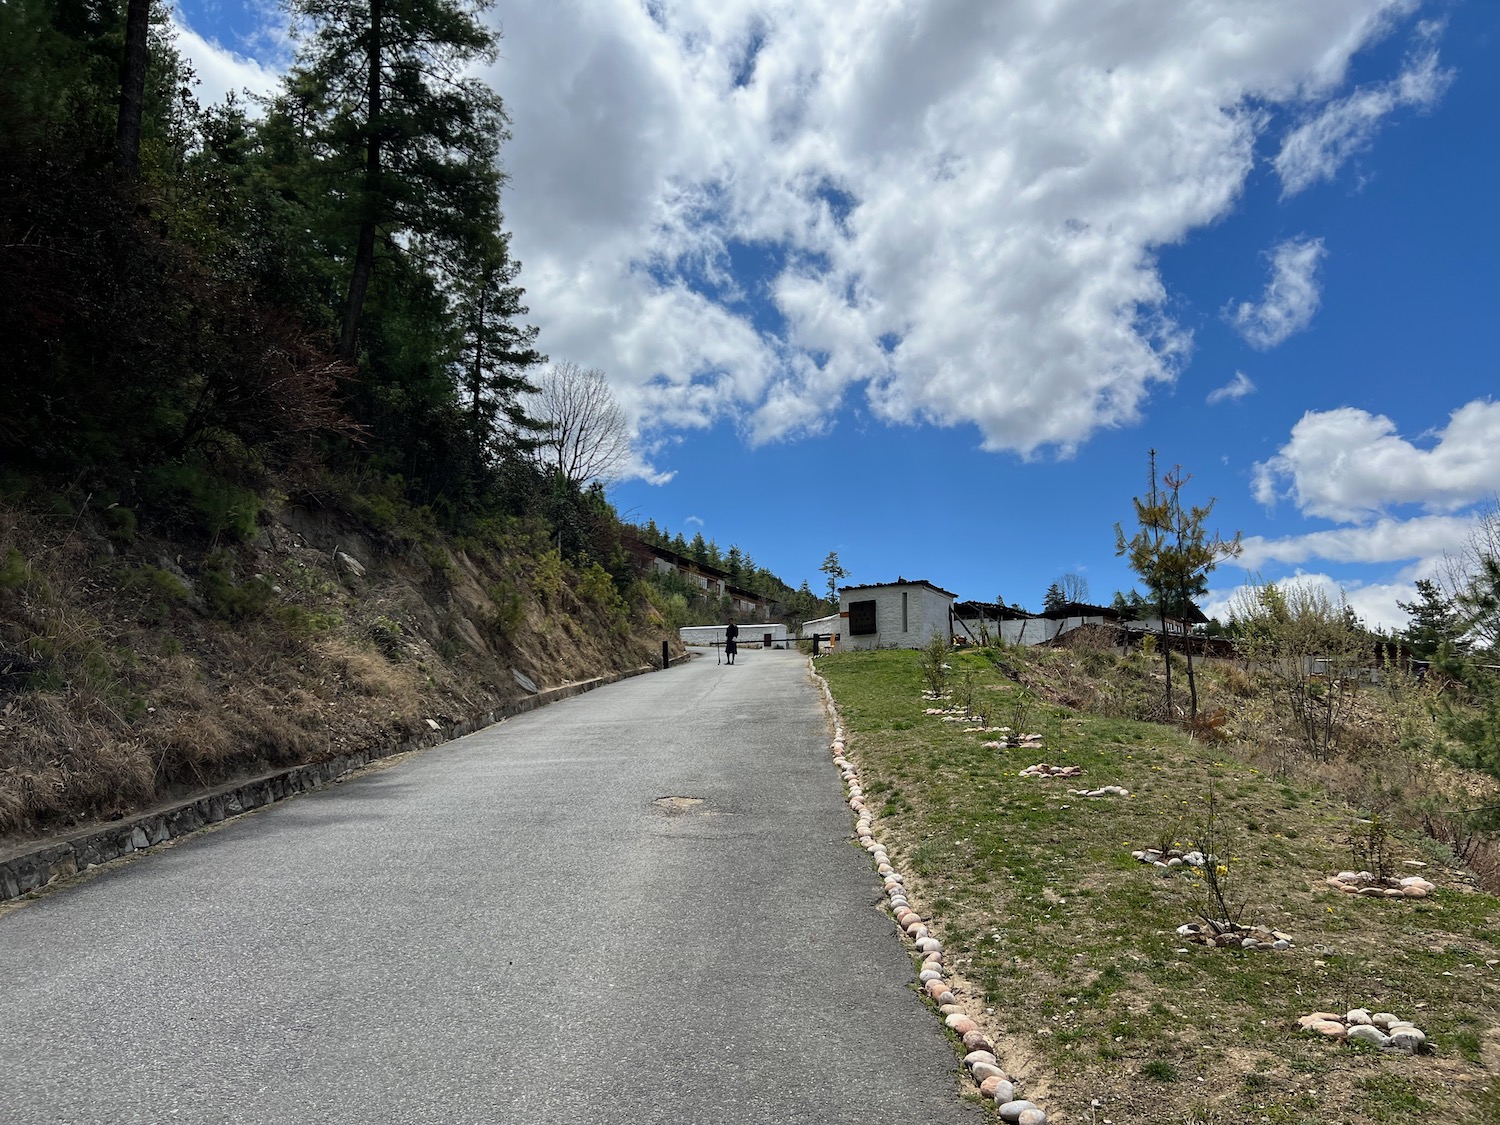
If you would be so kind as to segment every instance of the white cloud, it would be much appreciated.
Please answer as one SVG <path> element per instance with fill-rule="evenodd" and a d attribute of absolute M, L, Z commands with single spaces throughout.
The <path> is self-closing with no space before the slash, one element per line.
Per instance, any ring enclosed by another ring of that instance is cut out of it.
<path fill-rule="evenodd" d="M 1398 435 L 1393 420 L 1352 407 L 1305 413 L 1275 456 L 1255 467 L 1254 493 L 1262 503 L 1270 503 L 1288 494 L 1302 513 L 1342 522 L 1360 522 L 1395 505 L 1415 504 L 1430 512 L 1453 512 L 1493 495 L 1500 481 L 1500 403 L 1475 399 L 1452 413 L 1447 426 L 1431 435 L 1432 447 L 1424 450 Z"/>
<path fill-rule="evenodd" d="M 195 93 L 203 105 L 221 103 L 231 91 L 238 97 L 248 90 L 254 94 L 268 94 L 274 92 L 280 80 L 280 71 L 248 55 L 238 53 L 202 36 L 185 23 L 180 13 L 173 11 L 172 20 L 176 34 L 176 46 L 181 55 L 191 63 L 200 81 Z M 254 112 L 254 103 L 243 103 L 247 111 Z"/>
<path fill-rule="evenodd" d="M 986 0 L 683 0 L 515 0 L 505 7 L 500 60 L 486 72 L 513 117 L 506 210 L 530 305 L 549 354 L 606 370 L 640 440 L 733 419 L 753 443 L 824 430 L 847 395 L 863 392 L 873 414 L 887 421 L 977 425 L 986 449 L 1069 453 L 1098 429 L 1136 422 L 1154 387 L 1172 382 L 1191 351 L 1191 333 L 1171 318 L 1155 255 L 1232 210 L 1281 103 L 1313 114 L 1280 144 L 1282 175 L 1344 159 L 1374 134 L 1334 125 L 1382 118 L 1355 95 L 1333 102 L 1354 55 L 1410 17 L 1419 0 L 1223 0 L 1103 9 L 1091 0 L 1001 5 Z M 182 49 L 197 62 L 206 102 L 231 89 L 271 90 L 286 55 L 285 29 L 269 16 L 245 48 L 272 62 L 264 65 L 194 34 L 177 14 Z M 1304 239 L 1258 305 L 1244 304 L 1244 329 L 1269 345 L 1305 325 L 1317 303 L 1318 242 Z M 1434 28 L 1426 25 L 1400 76 L 1375 90 L 1394 105 L 1430 105 L 1448 78 L 1436 67 Z"/>
<path fill-rule="evenodd" d="M 1243 372 L 1237 371 L 1230 382 L 1210 392 L 1205 400 L 1208 405 L 1215 405 L 1227 401 L 1236 401 L 1252 393 L 1256 390 L 1255 384 Z"/>
<path fill-rule="evenodd" d="M 693 515 L 689 515 L 684 519 L 684 524 L 694 526 L 700 529 L 705 526 L 705 520 L 699 516 Z"/>
<path fill-rule="evenodd" d="M 1346 97 L 1328 104 L 1287 136 L 1273 163 L 1283 185 L 1283 197 L 1294 195 L 1319 181 L 1332 179 L 1347 159 L 1370 147 L 1385 118 L 1401 107 L 1430 108 L 1442 97 L 1453 78 L 1453 71 L 1439 67 L 1435 40 L 1441 28 L 1435 23 L 1425 22 L 1419 26 L 1416 47 L 1407 57 L 1400 73 L 1390 81 L 1363 87 Z"/>
<path fill-rule="evenodd" d="M 1316 558 L 1335 562 L 1369 564 L 1419 560 L 1426 561 L 1418 573 L 1429 573 L 1433 568 L 1432 562 L 1461 546 L 1472 526 L 1471 519 L 1455 516 L 1425 516 L 1407 520 L 1383 518 L 1367 526 L 1347 527 L 1281 538 L 1249 536 L 1243 542 L 1238 564 L 1254 571 L 1270 563 L 1300 564 Z"/>
<path fill-rule="evenodd" d="M 514 119 L 506 209 L 531 306 L 550 354 L 605 369 L 643 434 L 736 420 L 752 442 L 822 430 L 846 395 L 862 392 L 881 419 L 977 425 L 987 449 L 1071 451 L 1099 428 L 1133 423 L 1154 387 L 1173 381 L 1191 346 L 1190 334 L 1170 317 L 1154 254 L 1234 208 L 1277 102 L 1319 110 L 1343 83 L 1351 57 L 1412 11 L 1412 0 L 1275 0 L 1102 8 L 1090 0 L 998 5 L 989 0 L 689 0 L 651 7 L 632 0 L 516 0 L 505 8 L 502 57 L 490 74 Z M 1310 268 L 1303 289 L 1254 307 L 1266 339 L 1304 324 L 1317 300 Z M 1304 240 L 1301 263 L 1315 266 L 1322 245 Z"/>
<path fill-rule="evenodd" d="M 1259 303 L 1242 302 L 1230 317 L 1233 325 L 1252 346 L 1262 349 L 1272 348 L 1308 326 L 1320 303 L 1320 292 L 1317 274 L 1326 253 L 1322 239 L 1299 237 L 1280 242 L 1270 253 L 1272 274 Z"/>
<path fill-rule="evenodd" d="M 1353 583 L 1343 582 L 1325 573 L 1305 573 L 1300 571 L 1290 577 L 1276 580 L 1273 584 L 1282 588 L 1293 585 L 1321 592 L 1336 606 L 1343 598 L 1369 628 L 1396 631 L 1405 628 L 1409 617 L 1396 603 L 1416 601 L 1415 583 L 1401 581 L 1388 583 Z M 1207 616 L 1226 622 L 1241 591 L 1249 587 L 1245 585 L 1214 589 L 1201 607 Z"/>

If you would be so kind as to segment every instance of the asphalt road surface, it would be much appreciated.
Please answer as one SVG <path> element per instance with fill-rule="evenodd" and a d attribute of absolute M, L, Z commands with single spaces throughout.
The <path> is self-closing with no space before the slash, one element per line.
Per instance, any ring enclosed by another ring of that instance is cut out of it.
<path fill-rule="evenodd" d="M 961 1094 L 958 1065 L 937 1018 L 910 988 L 915 972 L 880 904 L 880 884 L 851 837 L 819 700 L 798 654 L 743 650 L 734 668 L 707 660 L 622 682 L 526 715 L 327 790 L 268 808 L 0 915 L 0 1122 L 40 1122 L 785 1123 L 978 1124 L 988 1115 Z"/>

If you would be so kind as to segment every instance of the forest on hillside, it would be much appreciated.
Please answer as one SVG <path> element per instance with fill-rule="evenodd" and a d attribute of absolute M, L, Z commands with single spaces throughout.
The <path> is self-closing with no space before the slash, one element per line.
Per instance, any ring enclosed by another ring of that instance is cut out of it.
<path fill-rule="evenodd" d="M 646 531 L 622 524 L 601 483 L 628 458 L 628 431 L 602 373 L 544 355 L 501 213 L 506 106 L 473 72 L 498 49 L 482 4 L 451 0 L 294 0 L 298 53 L 273 96 L 202 105 L 191 68 L 176 51 L 166 6 L 149 0 L 8 0 L 0 5 L 0 336 L 6 343 L 0 390 L 0 837 L 62 829 L 236 777 L 387 743 L 513 702 L 526 684 L 555 685 L 647 667 L 680 625 L 722 613 L 723 604 L 638 572 L 626 544 Z M 738 550 L 742 582 L 784 613 L 805 599 Z"/>
<path fill-rule="evenodd" d="M 277 93 L 256 103 L 200 104 L 192 71 L 176 51 L 165 7 L 146 0 L 14 0 L 0 8 L 0 319 L 12 377 L 0 382 L 0 486 L 12 499 L 65 486 L 111 518 L 195 524 L 213 539 L 250 533 L 260 493 L 277 486 L 294 502 L 341 503 L 388 523 L 405 506 L 444 530 L 462 532 L 507 519 L 543 526 L 566 558 L 602 565 L 625 594 L 633 579 L 620 545 L 620 525 L 593 470 L 618 465 L 623 422 L 616 407 L 606 428 L 571 434 L 552 394 L 538 395 L 537 378 L 600 376 L 565 361 L 547 369 L 500 210 L 506 107 L 471 70 L 496 54 L 499 40 L 477 5 L 454 0 L 298 0 L 290 6 L 300 48 Z M 743 584 L 782 604 L 798 593 L 762 568 L 744 567 Z M 613 459 L 600 460 L 589 446 L 614 443 Z"/>
<path fill-rule="evenodd" d="M 297 3 L 300 49 L 278 92 L 261 105 L 198 103 L 191 71 L 175 51 L 163 7 L 138 0 L 18 0 L 0 9 L 0 315 L 14 375 L 0 386 L 0 450 L 14 491 L 20 475 L 75 479 L 153 510 L 206 506 L 234 509 L 276 473 L 290 492 L 359 491 L 426 507 L 441 524 L 456 527 L 495 516 L 543 515 L 569 551 L 606 555 L 602 498 L 583 481 L 557 479 L 533 453 L 543 433 L 520 405 L 529 375 L 543 364 L 500 213 L 499 150 L 507 135 L 504 106 L 467 68 L 494 53 L 497 41 L 470 6 L 451 2 Z"/>

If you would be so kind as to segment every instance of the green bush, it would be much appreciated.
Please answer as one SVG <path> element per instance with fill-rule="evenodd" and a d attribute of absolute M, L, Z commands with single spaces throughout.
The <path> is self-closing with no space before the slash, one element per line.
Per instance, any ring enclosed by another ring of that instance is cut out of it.
<path fill-rule="evenodd" d="M 214 615 L 227 620 L 236 621 L 260 615 L 265 611 L 273 595 L 270 582 L 257 576 L 242 584 L 235 583 L 232 576 L 232 558 L 228 551 L 213 552 L 204 562 L 199 583 L 205 601 Z"/>
<path fill-rule="evenodd" d="M 112 504 L 103 511 L 103 517 L 106 524 L 108 537 L 117 544 L 124 545 L 133 541 L 137 533 L 137 520 L 134 512 L 129 508 L 116 504 Z"/>
<path fill-rule="evenodd" d="M 7 549 L 3 562 L 0 566 L 0 592 L 6 592 L 23 588 L 28 582 L 31 574 L 30 567 L 25 557 L 18 549 L 12 547 Z"/>
<path fill-rule="evenodd" d="M 536 556 L 532 578 L 532 586 L 549 608 L 556 608 L 565 585 L 566 573 L 566 565 L 557 549 L 549 549 Z"/>
<path fill-rule="evenodd" d="M 507 580 L 502 579 L 488 586 L 487 593 L 494 607 L 489 622 L 491 629 L 501 637 L 507 637 L 515 634 L 519 629 L 524 619 L 525 602 L 519 590 Z"/>
<path fill-rule="evenodd" d="M 152 625 L 160 624 L 166 617 L 172 605 L 186 602 L 192 597 L 192 591 L 188 585 L 170 572 L 158 567 L 148 565 L 127 570 L 120 574 L 119 585 L 122 592 L 136 596 L 140 599 L 139 615 L 141 622 Z"/>
<path fill-rule="evenodd" d="M 336 611 L 321 612 L 308 610 L 294 604 L 279 606 L 272 614 L 289 635 L 303 638 L 315 636 L 337 627 L 343 623 L 342 614 Z"/>
<path fill-rule="evenodd" d="M 258 519 L 262 504 L 261 498 L 254 492 L 228 482 L 196 466 L 178 463 L 156 467 L 148 474 L 143 484 L 143 493 L 156 505 L 170 508 L 216 542 L 222 537 L 235 541 L 248 541 L 257 533 Z"/>
<path fill-rule="evenodd" d="M 382 615 L 371 620 L 366 627 L 366 632 L 377 647 L 391 661 L 399 661 L 404 654 L 402 639 L 404 631 L 399 622 Z"/>
<path fill-rule="evenodd" d="M 625 603 L 610 573 L 597 563 L 591 563 L 580 575 L 577 586 L 579 592 L 584 599 L 592 602 L 609 615 L 618 616 L 626 611 Z"/>

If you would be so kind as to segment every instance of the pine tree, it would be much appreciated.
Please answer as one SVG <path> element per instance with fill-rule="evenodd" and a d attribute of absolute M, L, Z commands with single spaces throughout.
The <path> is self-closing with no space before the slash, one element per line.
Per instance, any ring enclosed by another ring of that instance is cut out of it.
<path fill-rule="evenodd" d="M 1459 613 L 1444 595 L 1436 582 L 1429 579 L 1418 579 L 1416 583 L 1417 599 L 1409 603 L 1397 601 L 1397 607 L 1408 613 L 1410 620 L 1402 636 L 1416 657 L 1425 660 L 1432 660 L 1446 644 L 1457 650 L 1462 627 Z"/>
<path fill-rule="evenodd" d="M 294 9 L 310 26 L 296 65 L 286 78 L 283 97 L 297 104 L 288 108 L 306 121 L 313 149 L 326 155 L 322 168 L 336 197 L 350 201 L 341 225 L 352 234 L 345 306 L 338 354 L 348 362 L 357 354 L 359 328 L 378 254 L 399 254 L 416 243 L 452 268 L 473 259 L 473 250 L 499 231 L 499 191 L 503 178 L 496 161 L 508 124 L 499 96 L 469 73 L 474 64 L 495 58 L 498 37 L 479 19 L 485 0 L 293 0 Z"/>
<path fill-rule="evenodd" d="M 1122 527 L 1116 524 L 1117 554 L 1128 555 L 1132 567 L 1156 597 L 1166 669 L 1166 697 L 1168 713 L 1172 712 L 1171 668 L 1168 642 L 1167 615 L 1172 612 L 1185 622 L 1193 607 L 1193 601 L 1207 590 L 1207 576 L 1221 559 L 1237 555 L 1240 550 L 1240 533 L 1226 541 L 1216 534 L 1210 536 L 1204 525 L 1216 502 L 1212 498 L 1205 506 L 1184 506 L 1181 493 L 1190 478 L 1177 466 L 1158 480 L 1154 449 L 1150 453 L 1150 490 L 1146 499 L 1134 499 L 1140 531 L 1127 542 Z M 1191 716 L 1196 722 L 1197 710 L 1196 678 L 1190 643 L 1185 637 Z"/>
<path fill-rule="evenodd" d="M 456 311 L 461 340 L 459 361 L 460 379 L 465 392 L 472 439 L 477 449 L 486 450 L 501 436 L 511 447 L 526 454 L 538 448 L 545 425 L 526 415 L 520 397 L 537 389 L 526 379 L 525 372 L 547 360 L 534 346 L 539 329 L 515 323 L 529 311 L 521 302 L 525 291 L 514 284 L 520 265 L 508 257 L 508 235 L 496 233 L 485 239 L 471 273 L 456 283 Z"/>
<path fill-rule="evenodd" d="M 1045 612 L 1054 612 L 1062 609 L 1068 602 L 1059 584 L 1054 581 L 1047 589 L 1044 595 L 1043 608 Z"/>
<path fill-rule="evenodd" d="M 838 600 L 838 584 L 849 576 L 849 572 L 840 564 L 839 557 L 836 551 L 831 551 L 818 569 L 827 577 L 828 601 L 836 604 Z"/>
<path fill-rule="evenodd" d="M 1163 497 L 1156 467 L 1156 452 L 1153 448 L 1149 453 L 1149 489 L 1146 499 L 1138 497 L 1133 499 L 1139 531 L 1127 542 L 1121 525 L 1116 523 L 1117 555 L 1127 555 L 1131 566 L 1144 580 L 1148 590 L 1155 597 L 1160 629 L 1160 638 L 1165 671 L 1165 694 L 1167 713 L 1172 715 L 1173 701 L 1169 634 L 1166 626 L 1168 590 L 1160 571 L 1160 555 L 1170 522 L 1168 506 Z"/>

